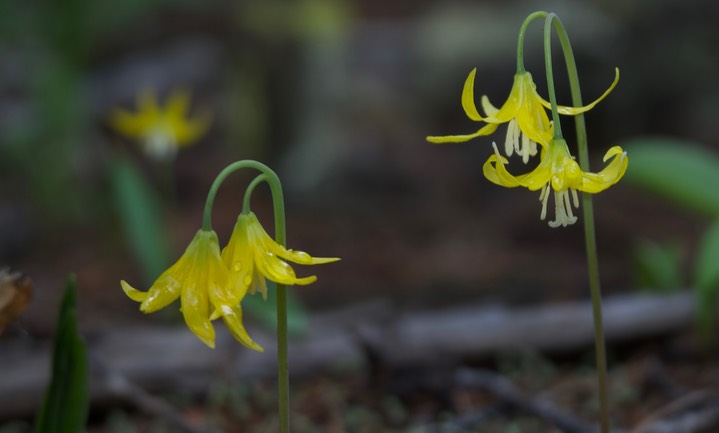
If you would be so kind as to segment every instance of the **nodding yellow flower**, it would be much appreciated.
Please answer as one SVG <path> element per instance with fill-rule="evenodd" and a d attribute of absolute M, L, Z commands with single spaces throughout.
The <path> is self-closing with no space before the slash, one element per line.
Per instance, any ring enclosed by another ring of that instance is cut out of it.
<path fill-rule="evenodd" d="M 475 105 L 474 84 L 476 72 L 476 67 L 470 73 L 465 82 L 462 94 L 462 106 L 467 116 L 474 121 L 487 123 L 475 133 L 465 135 L 433 136 L 427 137 L 428 141 L 435 143 L 462 142 L 481 136 L 489 135 L 495 131 L 500 124 L 508 123 L 504 150 L 508 157 L 515 153 L 522 157 L 523 162 L 527 164 L 529 157 L 537 154 L 537 142 L 542 146 L 546 146 L 552 138 L 553 133 L 552 126 L 545 109 L 551 109 L 551 104 L 539 95 L 530 73 L 526 71 L 518 71 L 514 77 L 514 83 L 507 101 L 498 109 L 490 103 L 486 95 L 482 96 L 481 104 L 486 116 L 480 115 Z M 597 99 L 584 107 L 576 107 L 558 106 L 559 114 L 570 115 L 576 115 L 590 110 L 613 90 L 619 79 L 619 71 L 617 68 L 615 79 L 609 88 Z"/>
<path fill-rule="evenodd" d="M 115 110 L 110 117 L 110 125 L 121 134 L 140 141 L 144 150 L 149 156 L 161 160 L 166 160 L 172 158 L 179 148 L 185 147 L 195 142 L 208 130 L 211 120 L 210 112 L 204 112 L 193 118 L 187 117 L 190 99 L 189 92 L 182 90 L 176 90 L 171 93 L 165 107 L 159 107 L 156 92 L 145 90 L 138 95 L 138 111 L 134 113 L 121 109 Z"/>
<path fill-rule="evenodd" d="M 286 261 L 304 265 L 311 265 L 328 263 L 340 260 L 339 258 L 325 258 L 313 257 L 306 253 L 301 251 L 288 250 L 278 244 L 267 234 L 254 213 L 240 213 L 228 244 L 222 251 L 222 258 L 229 271 L 231 278 L 240 282 L 242 286 L 252 294 L 260 292 L 265 300 L 267 295 L 266 279 L 282 284 L 291 285 L 305 285 L 313 283 L 318 277 L 312 276 L 298 278 L 293 269 Z"/>
<path fill-rule="evenodd" d="M 232 279 L 221 257 L 217 236 L 214 231 L 200 229 L 196 234 L 184 253 L 176 263 L 160 275 L 147 292 L 138 291 L 123 280 L 121 284 L 123 291 L 134 301 L 141 302 L 140 310 L 145 313 L 151 313 L 165 307 L 179 298 L 181 299 L 181 310 L 187 325 L 194 334 L 210 348 L 215 347 L 215 331 L 210 321 L 221 316 L 233 335 L 242 345 L 260 352 L 264 350 L 249 337 L 242 323 L 242 314 L 240 303 L 246 291 L 239 283 Z"/>
<path fill-rule="evenodd" d="M 577 219 L 572 210 L 572 205 L 578 207 L 579 203 L 577 191 L 588 193 L 598 193 L 617 183 L 625 173 L 628 163 L 627 153 L 618 146 L 614 146 L 607 151 L 603 159 L 604 163 L 612 159 L 599 173 L 583 172 L 569 151 L 565 139 L 553 139 L 542 151 L 539 165 L 531 172 L 517 176 L 510 174 L 504 166 L 509 162 L 499 152 L 495 143 L 493 143 L 494 153 L 484 164 L 483 171 L 488 180 L 498 185 L 506 187 L 513 187 L 522 186 L 534 191 L 541 189 L 540 198 L 542 208 L 540 217 L 543 221 L 546 217 L 550 187 L 554 192 L 555 208 L 555 220 L 548 223 L 550 227 L 566 226 L 575 223 Z"/>

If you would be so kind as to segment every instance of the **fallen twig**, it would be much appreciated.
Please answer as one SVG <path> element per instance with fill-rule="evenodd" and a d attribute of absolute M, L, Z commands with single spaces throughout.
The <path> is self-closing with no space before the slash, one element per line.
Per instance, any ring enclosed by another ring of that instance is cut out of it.
<path fill-rule="evenodd" d="M 719 431 L 719 393 L 703 390 L 692 392 L 672 402 L 653 413 L 643 420 L 631 433 L 707 433 Z"/>
<path fill-rule="evenodd" d="M 593 340 L 591 308 L 587 301 L 512 310 L 506 307 L 477 305 L 439 311 L 398 313 L 391 305 L 383 303 L 364 309 L 355 307 L 342 314 L 313 318 L 309 337 L 290 343 L 291 370 L 293 375 L 311 374 L 337 366 L 357 366 L 366 362 L 366 346 L 370 346 L 386 362 L 393 366 L 417 365 L 440 358 L 444 360 L 458 360 L 488 356 L 503 350 L 532 348 L 543 352 L 572 351 L 590 347 Z M 223 327 L 217 327 L 217 350 L 207 350 L 197 338 L 184 327 L 123 327 L 94 332 L 88 343 L 90 350 L 106 361 L 111 368 L 146 389 L 185 389 L 191 391 L 204 391 L 216 372 L 231 358 L 228 350 L 237 344 Z M 691 292 L 666 296 L 634 295 L 613 297 L 606 300 L 604 309 L 606 336 L 609 342 L 642 338 L 688 327 L 692 322 L 693 298 Z M 0 419 L 33 413 L 48 378 L 49 345 L 18 344 L 13 350 L 0 349 L 0 402 Z M 252 337 L 267 350 L 263 353 L 242 351 L 232 367 L 240 377 L 274 374 L 276 356 L 273 337 L 251 329 Z"/>
<path fill-rule="evenodd" d="M 101 386 L 105 388 L 109 397 L 120 398 L 129 402 L 146 414 L 156 416 L 165 420 L 171 425 L 181 431 L 187 433 L 223 433 L 218 430 L 199 427 L 188 423 L 177 410 L 163 400 L 156 398 L 137 385 L 133 383 L 122 374 L 108 367 L 106 363 L 94 356 L 92 360 L 94 365 L 100 372 L 103 380 Z"/>
<path fill-rule="evenodd" d="M 457 386 L 481 389 L 489 392 L 502 401 L 552 424 L 562 431 L 568 433 L 593 433 L 595 429 L 588 422 L 558 408 L 546 399 L 532 398 L 525 395 L 510 381 L 499 374 L 486 370 L 463 368 L 456 373 L 455 380 Z"/>

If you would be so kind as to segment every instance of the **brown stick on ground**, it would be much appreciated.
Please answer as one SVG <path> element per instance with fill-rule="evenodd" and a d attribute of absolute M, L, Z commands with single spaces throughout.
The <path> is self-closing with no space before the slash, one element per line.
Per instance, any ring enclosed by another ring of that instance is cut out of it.
<path fill-rule="evenodd" d="M 631 433 L 711 433 L 719 431 L 719 393 L 705 390 L 699 390 L 687 394 L 670 403 L 651 414 L 636 427 Z"/>
<path fill-rule="evenodd" d="M 392 306 L 382 302 L 367 308 L 353 307 L 343 312 L 313 318 L 310 335 L 290 344 L 291 372 L 295 375 L 319 373 L 334 366 L 355 366 L 364 364 L 367 344 L 385 361 L 394 366 L 416 365 L 437 359 L 458 360 L 488 356 L 500 351 L 531 348 L 542 352 L 573 351 L 591 347 L 593 339 L 591 309 L 587 301 L 515 309 L 480 305 L 437 311 L 400 313 Z M 181 389 L 203 391 L 231 357 L 229 352 L 238 346 L 223 326 L 217 326 L 217 350 L 209 350 L 185 327 L 122 327 L 95 331 L 88 339 L 89 350 L 131 381 L 147 389 Z M 604 302 L 606 336 L 609 342 L 644 338 L 686 328 L 692 324 L 693 298 L 691 292 L 666 296 L 646 295 L 615 296 Z M 46 383 L 49 369 L 49 344 L 4 341 L 0 356 L 0 419 L 33 413 Z M 253 338 L 267 350 L 263 353 L 242 350 L 232 367 L 242 377 L 274 374 L 276 356 L 273 338 L 254 329 L 252 323 L 246 323 Z M 100 389 L 93 397 L 102 397 Z"/>
<path fill-rule="evenodd" d="M 532 398 L 525 395 L 506 378 L 493 372 L 486 370 L 464 368 L 458 371 L 455 377 L 456 385 L 465 388 L 473 388 L 485 390 L 494 395 L 502 401 L 507 403 L 554 425 L 564 433 L 594 433 L 595 428 L 587 422 L 567 412 L 562 411 L 546 399 Z"/>

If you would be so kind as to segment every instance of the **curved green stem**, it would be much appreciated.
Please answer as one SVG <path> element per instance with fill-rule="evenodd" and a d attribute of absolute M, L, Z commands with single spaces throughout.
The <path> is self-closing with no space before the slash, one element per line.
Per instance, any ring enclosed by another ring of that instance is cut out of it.
<path fill-rule="evenodd" d="M 262 173 L 253 180 L 248 189 L 254 189 L 261 181 L 266 181 L 270 187 L 273 203 L 273 208 L 275 223 L 275 240 L 279 245 L 286 246 L 286 229 L 283 193 L 281 183 L 275 172 L 262 163 L 252 160 L 242 160 L 231 164 L 221 171 L 211 186 L 204 208 L 202 230 L 211 230 L 211 211 L 218 189 L 227 176 L 236 171 L 243 168 L 253 168 L 258 170 Z M 289 386 L 287 340 L 287 300 L 286 285 L 277 283 L 276 287 L 277 293 L 277 337 L 278 359 L 278 389 L 279 411 L 279 433 L 289 433 Z M 245 194 L 243 206 L 249 207 L 249 194 Z"/>
<path fill-rule="evenodd" d="M 554 84 L 551 42 L 552 37 L 551 32 L 552 28 L 551 24 L 557 16 L 553 13 L 547 15 L 545 22 L 544 33 L 544 47 L 545 65 L 549 98 L 550 100 L 554 133 L 553 139 L 562 139 L 562 134 L 555 89 Z"/>
<path fill-rule="evenodd" d="M 251 201 L 251 197 L 254 190 L 260 183 L 267 181 L 268 177 L 264 174 L 260 174 L 250 183 L 246 189 L 243 201 L 243 205 L 242 212 L 243 214 L 247 214 L 251 212 L 251 206 L 250 208 Z"/>
<path fill-rule="evenodd" d="M 526 30 L 529 24 L 534 20 L 540 18 L 545 18 L 549 12 L 542 11 L 538 11 L 532 13 L 525 19 L 520 28 L 518 37 L 517 54 L 517 73 L 524 72 L 524 42 Z"/>
<path fill-rule="evenodd" d="M 599 392 L 600 420 L 601 433 L 609 433 L 608 396 L 608 380 L 605 342 L 603 329 L 602 302 L 599 268 L 593 208 L 592 195 L 587 193 L 582 193 L 582 200 L 584 219 L 584 229 L 589 281 L 594 322 L 595 345 Z M 573 106 L 582 106 L 582 100 L 576 63 L 568 36 L 564 27 L 556 15 L 552 13 L 547 16 L 545 23 L 545 61 L 551 64 L 551 52 L 547 55 L 551 48 L 551 25 L 556 29 L 560 41 L 568 73 Z M 585 172 L 589 172 L 588 145 L 586 126 L 583 114 L 575 115 L 575 121 L 580 168 Z M 556 100 L 553 89 L 553 83 L 549 82 L 552 87 L 550 94 L 555 131 L 559 128 Z"/>

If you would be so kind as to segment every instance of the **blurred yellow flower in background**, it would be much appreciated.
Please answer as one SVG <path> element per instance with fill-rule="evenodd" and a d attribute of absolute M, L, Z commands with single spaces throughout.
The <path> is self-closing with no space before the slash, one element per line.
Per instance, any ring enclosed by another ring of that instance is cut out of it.
<path fill-rule="evenodd" d="M 138 291 L 123 280 L 121 284 L 123 291 L 134 301 L 141 302 L 140 310 L 145 313 L 151 313 L 165 307 L 179 298 L 181 299 L 181 310 L 187 325 L 208 347 L 215 348 L 215 332 L 210 320 L 222 316 L 233 336 L 242 344 L 254 350 L 263 351 L 248 335 L 242 323 L 242 312 L 239 305 L 246 292 L 236 280 L 232 279 L 221 258 L 217 234 L 212 230 L 199 230 L 179 260 L 159 276 L 147 292 Z"/>
<path fill-rule="evenodd" d="M 137 104 L 139 110 L 135 113 L 122 109 L 116 109 L 111 115 L 109 121 L 112 128 L 131 139 L 139 140 L 145 153 L 150 157 L 160 160 L 172 159 L 178 150 L 199 140 L 207 131 L 211 122 L 211 115 L 207 110 L 192 118 L 187 117 L 190 100 L 190 93 L 185 90 L 174 90 L 169 96 L 165 107 L 159 107 L 156 92 L 149 90 L 144 90 L 139 94 Z"/>
<path fill-rule="evenodd" d="M 311 265 L 328 263 L 340 260 L 339 258 L 325 258 L 313 257 L 303 251 L 288 250 L 274 241 L 266 232 L 253 212 L 240 214 L 228 244 L 222 251 L 222 258 L 229 271 L 231 278 L 240 282 L 242 286 L 252 294 L 260 292 L 265 300 L 267 295 L 266 279 L 282 284 L 291 285 L 305 285 L 313 283 L 318 278 L 314 276 L 298 278 L 293 269 L 286 261 L 290 261 L 302 265 Z"/>
<path fill-rule="evenodd" d="M 625 173 L 628 163 L 627 155 L 618 145 L 609 149 L 603 158 L 604 162 L 611 160 L 607 166 L 598 173 L 584 172 L 569 151 L 565 139 L 553 139 L 542 152 L 539 165 L 531 172 L 516 176 L 509 173 L 504 166 L 509 161 L 499 153 L 497 146 L 493 143 L 494 153 L 484 164 L 483 171 L 488 180 L 498 185 L 506 187 L 513 187 L 522 186 L 534 191 L 541 189 L 540 198 L 542 204 L 541 219 L 545 220 L 550 189 L 554 190 L 555 208 L 555 220 L 549 222 L 550 227 L 566 226 L 575 223 L 578 218 L 573 215 L 572 206 L 578 207 L 579 203 L 577 191 L 588 193 L 598 193 L 617 183 Z"/>
<path fill-rule="evenodd" d="M 470 72 L 465 82 L 462 94 L 462 106 L 467 116 L 474 121 L 487 123 L 475 133 L 464 135 L 436 136 L 430 136 L 426 139 L 433 143 L 462 142 L 481 136 L 489 135 L 495 131 L 500 124 L 508 123 L 507 132 L 504 149 L 507 156 L 517 153 L 525 163 L 537 153 L 537 143 L 545 147 L 553 136 L 552 126 L 545 109 L 551 109 L 551 104 L 540 96 L 530 73 L 526 71 L 517 72 L 514 77 L 514 83 L 508 98 L 502 106 L 498 109 L 490 103 L 486 95 L 482 96 L 481 104 L 486 116 L 480 115 L 475 105 L 474 84 L 476 72 L 476 68 Z M 619 79 L 619 71 L 617 68 L 614 83 L 597 99 L 584 107 L 576 107 L 558 106 L 559 114 L 570 115 L 575 115 L 588 111 L 607 96 L 615 87 Z"/>

